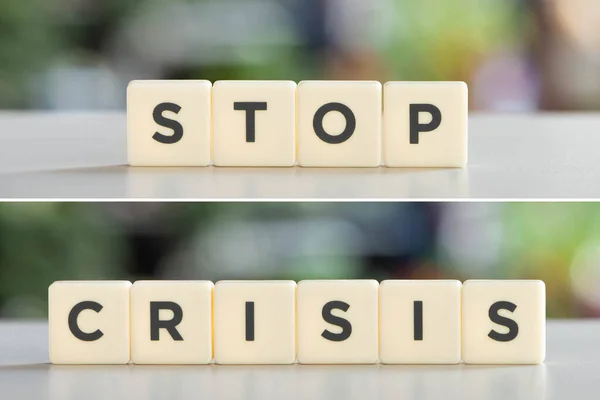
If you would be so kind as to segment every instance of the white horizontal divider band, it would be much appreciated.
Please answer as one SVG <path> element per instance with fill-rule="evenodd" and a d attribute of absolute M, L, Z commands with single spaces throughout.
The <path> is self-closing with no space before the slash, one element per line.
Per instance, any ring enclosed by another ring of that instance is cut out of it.
<path fill-rule="evenodd" d="M 538 280 L 468 280 L 463 283 L 456 280 L 385 280 L 380 283 L 374 280 L 356 279 L 352 280 L 253 281 L 136 281 L 56 281 L 49 288 L 49 358 L 53 364 L 178 364 L 290 364 L 453 364 L 538 364 L 544 362 L 546 350 L 545 284 Z"/>

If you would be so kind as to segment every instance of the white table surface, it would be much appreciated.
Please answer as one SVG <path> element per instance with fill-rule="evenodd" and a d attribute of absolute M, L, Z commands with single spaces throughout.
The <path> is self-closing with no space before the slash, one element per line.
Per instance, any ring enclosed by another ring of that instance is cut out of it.
<path fill-rule="evenodd" d="M 47 326 L 45 322 L 0 322 L 0 399 L 54 399 L 58 400 L 137 399 L 248 399 L 253 400 L 282 399 L 391 399 L 398 400 L 475 399 L 480 400 L 597 399 L 600 392 L 600 320 L 579 320 L 575 321 L 549 321 L 547 333 L 547 361 L 543 364 L 534 366 L 498 365 L 479 366 L 462 364 L 442 366 L 376 365 L 319 366 L 301 365 L 275 366 L 228 366 L 216 365 L 190 366 L 146 366 L 132 365 L 110 366 L 69 366 L 48 364 Z"/>
<path fill-rule="evenodd" d="M 126 122 L 124 113 L 66 114 L 1 112 L 0 120 L 0 198 L 74 198 L 271 199 L 424 199 L 470 198 L 474 199 L 557 198 L 600 198 L 600 113 L 550 114 L 521 115 L 517 114 L 496 115 L 472 114 L 470 118 L 469 165 L 466 169 L 339 168 L 302 168 L 128 167 L 126 156 Z"/>

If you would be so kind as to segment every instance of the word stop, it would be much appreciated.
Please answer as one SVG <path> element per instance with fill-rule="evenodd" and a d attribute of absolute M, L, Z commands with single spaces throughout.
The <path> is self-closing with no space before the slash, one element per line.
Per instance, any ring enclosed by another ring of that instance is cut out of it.
<path fill-rule="evenodd" d="M 298 84 L 291 81 L 218 81 L 213 84 L 205 80 L 138 80 L 130 82 L 127 91 L 128 162 L 134 166 L 209 166 L 254 166 L 281 167 L 297 165 L 307 167 L 379 167 L 382 163 L 389 167 L 464 167 L 467 163 L 468 104 L 467 85 L 462 82 L 388 82 L 383 86 L 377 81 L 303 81 Z"/>

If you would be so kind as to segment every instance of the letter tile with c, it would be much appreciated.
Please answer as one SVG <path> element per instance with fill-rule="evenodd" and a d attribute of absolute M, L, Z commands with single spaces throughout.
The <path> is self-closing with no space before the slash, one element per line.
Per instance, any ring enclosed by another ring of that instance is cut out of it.
<path fill-rule="evenodd" d="M 130 360 L 130 293 L 131 283 L 127 281 L 59 281 L 49 286 L 49 356 L 51 364 L 127 364 Z"/>

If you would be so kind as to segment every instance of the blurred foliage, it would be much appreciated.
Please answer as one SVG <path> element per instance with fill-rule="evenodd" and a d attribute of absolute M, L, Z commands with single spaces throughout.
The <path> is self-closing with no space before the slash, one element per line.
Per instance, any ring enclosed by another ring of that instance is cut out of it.
<path fill-rule="evenodd" d="M 4 203 L 0 205 L 0 317 L 38 317 L 46 314 L 48 286 L 55 280 L 106 279 L 286 279 L 345 278 L 404 279 L 543 279 L 547 284 L 548 317 L 600 316 L 600 257 L 600 204 L 587 203 L 243 203 Z"/>
<path fill-rule="evenodd" d="M 528 42 L 527 29 L 533 25 L 528 14 L 524 12 L 521 2 L 510 0 L 504 1 L 454 0 L 441 2 L 414 1 L 394 2 L 395 8 L 392 13 L 394 21 L 391 25 L 395 31 L 391 34 L 390 46 L 384 54 L 389 61 L 389 68 L 394 71 L 393 78 L 401 77 L 405 80 L 456 80 L 469 81 L 478 65 L 489 52 L 503 47 L 522 46 Z"/>
<path fill-rule="evenodd" d="M 17 308 L 16 312 L 28 313 L 35 310 L 37 303 L 45 303 L 44 296 L 49 284 L 55 280 L 78 279 L 89 279 L 128 278 L 123 269 L 123 242 L 115 233 L 114 221 L 105 218 L 101 209 L 83 204 L 53 203 L 43 203 L 27 204 L 7 203 L 0 206 L 0 301 L 12 301 L 14 305 L 19 302 L 27 307 L 24 311 Z"/>
<path fill-rule="evenodd" d="M 571 274 L 572 265 L 577 253 L 587 240 L 600 234 L 600 204 L 596 203 L 540 203 L 538 204 L 514 204 L 506 208 L 504 219 L 506 232 L 503 236 L 506 244 L 503 256 L 500 262 L 502 273 L 526 278 L 543 277 L 547 284 L 547 308 L 557 315 L 569 315 L 576 311 L 576 293 L 573 293 L 573 285 Z"/>
<path fill-rule="evenodd" d="M 456 0 L 441 2 L 398 0 L 218 0 L 0 0 L 0 108 L 113 109 L 124 107 L 124 87 L 130 79 L 288 79 L 297 81 L 315 79 L 434 80 L 462 80 L 470 84 L 470 106 L 477 109 L 528 111 L 534 109 L 599 109 L 600 92 L 586 83 L 598 73 L 597 40 L 600 33 L 595 27 L 594 15 L 599 9 L 594 0 L 583 0 L 579 7 L 590 8 L 590 14 L 565 12 L 569 0 Z"/>
<path fill-rule="evenodd" d="M 29 100 L 33 93 L 31 77 L 42 70 L 46 65 L 48 59 L 52 57 L 58 46 L 60 41 L 55 19 L 51 15 L 48 2 L 44 0 L 30 0 L 24 1 L 0 0 L 0 108 L 9 107 L 24 107 L 29 106 Z"/>

